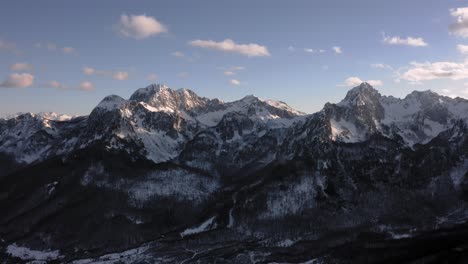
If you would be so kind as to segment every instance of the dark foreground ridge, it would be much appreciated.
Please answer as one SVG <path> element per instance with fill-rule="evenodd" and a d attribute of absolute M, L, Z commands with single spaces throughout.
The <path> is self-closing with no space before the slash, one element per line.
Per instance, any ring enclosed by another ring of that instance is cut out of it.
<path fill-rule="evenodd" d="M 251 96 L 229 103 L 202 97 L 187 89 L 173 90 L 163 85 L 152 85 L 138 90 L 127 100 L 115 95 L 104 98 L 89 115 L 65 120 L 42 115 L 25 114 L 0 122 L 0 259 L 6 263 L 161 263 L 467 263 L 468 232 L 468 143 L 467 139 L 468 101 L 461 98 L 452 99 L 429 91 L 411 93 L 403 99 L 383 96 L 366 82 L 350 90 L 339 104 L 327 103 L 320 112 L 308 115 L 295 110 L 282 102 L 264 100 Z"/>

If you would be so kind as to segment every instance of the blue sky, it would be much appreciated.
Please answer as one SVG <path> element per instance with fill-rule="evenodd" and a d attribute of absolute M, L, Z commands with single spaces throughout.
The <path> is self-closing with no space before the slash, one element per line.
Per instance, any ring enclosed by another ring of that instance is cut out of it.
<path fill-rule="evenodd" d="M 317 111 L 327 102 L 338 102 L 352 86 L 362 81 L 369 81 L 383 94 L 401 97 L 413 90 L 432 90 L 444 95 L 468 97 L 468 7 L 468 2 L 457 0 L 378 1 L 374 0 L 344 1 L 331 0 L 323 1 L 178 1 L 109 1 L 32 1 L 2 1 L 0 11 L 0 115 L 27 112 L 51 111 L 70 114 L 88 114 L 105 95 L 115 94 L 128 98 L 134 90 L 152 83 L 164 83 L 173 88 L 189 88 L 203 96 L 231 101 L 253 93 L 260 98 L 282 100 L 299 110 L 310 113 Z"/>

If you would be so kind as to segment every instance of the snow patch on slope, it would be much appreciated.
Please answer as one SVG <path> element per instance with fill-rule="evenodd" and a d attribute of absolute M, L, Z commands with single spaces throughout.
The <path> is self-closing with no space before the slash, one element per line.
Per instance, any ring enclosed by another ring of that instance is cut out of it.
<path fill-rule="evenodd" d="M 217 224 L 214 221 L 216 217 L 217 216 L 213 216 L 198 226 L 196 227 L 189 228 L 180 233 L 180 236 L 183 237 L 200 233 L 208 231 L 213 229 L 216 228 Z"/>
<path fill-rule="evenodd" d="M 338 121 L 332 118 L 330 121 L 332 139 L 335 140 L 339 140 L 348 143 L 353 143 L 358 142 L 364 140 L 364 137 L 363 132 L 359 132 L 355 125 L 353 123 L 346 121 L 342 119 Z"/>
<path fill-rule="evenodd" d="M 19 258 L 23 260 L 31 261 L 35 260 L 38 261 L 48 261 L 57 260 L 63 258 L 58 250 L 46 250 L 46 251 L 30 249 L 30 248 L 24 246 L 20 246 L 15 243 L 10 245 L 6 248 L 6 253 L 13 257 L 15 257 Z"/>

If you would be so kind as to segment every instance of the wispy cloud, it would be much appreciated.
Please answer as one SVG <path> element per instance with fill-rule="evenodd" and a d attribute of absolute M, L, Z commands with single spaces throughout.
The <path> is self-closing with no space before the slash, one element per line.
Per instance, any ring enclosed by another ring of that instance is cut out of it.
<path fill-rule="evenodd" d="M 33 66 L 31 64 L 23 62 L 19 62 L 21 63 L 16 63 L 11 65 L 10 68 L 11 71 L 22 72 L 28 71 L 32 71 L 33 70 Z"/>
<path fill-rule="evenodd" d="M 153 73 L 154 74 L 149 74 L 146 79 L 149 81 L 154 81 L 158 79 L 158 76 L 157 75 Z"/>
<path fill-rule="evenodd" d="M 161 23 L 153 17 L 144 15 L 127 15 L 123 14 L 120 18 L 117 28 L 118 33 L 122 36 L 137 39 L 143 39 L 163 33 L 168 31 L 166 27 Z"/>
<path fill-rule="evenodd" d="M 13 53 L 17 54 L 17 55 L 22 53 L 18 50 L 15 43 L 0 39 L 0 51 L 12 52 Z"/>
<path fill-rule="evenodd" d="M 44 85 L 49 88 L 62 89 L 69 89 L 69 87 L 55 80 L 53 80 L 48 82 Z"/>
<path fill-rule="evenodd" d="M 90 67 L 84 67 L 83 69 L 83 73 L 86 75 L 90 75 L 109 76 L 113 78 L 113 79 L 121 81 L 126 80 L 129 78 L 129 73 L 125 71 L 117 71 L 115 72 L 107 70 L 98 70 L 94 68 Z"/>
<path fill-rule="evenodd" d="M 449 25 L 449 29 L 450 33 L 463 38 L 468 38 L 468 7 L 461 7 L 463 8 L 458 8 L 450 9 L 450 12 L 451 16 L 456 18 L 455 22 Z"/>
<path fill-rule="evenodd" d="M 181 58 L 186 56 L 185 55 L 185 54 L 179 51 L 176 51 L 170 54 L 173 56 Z"/>
<path fill-rule="evenodd" d="M 89 91 L 94 90 L 95 86 L 89 81 L 83 81 L 79 84 L 75 86 L 69 86 L 62 83 L 58 81 L 54 80 L 48 82 L 44 85 L 43 86 L 47 88 L 52 88 L 62 90 L 76 90 Z"/>
<path fill-rule="evenodd" d="M 403 45 L 415 47 L 424 47 L 429 45 L 425 42 L 423 38 L 417 37 L 411 37 L 411 36 L 404 38 L 399 37 L 401 36 L 386 36 L 384 32 L 382 42 L 389 45 Z"/>
<path fill-rule="evenodd" d="M 231 66 L 233 67 L 222 68 L 220 68 L 224 70 L 223 74 L 226 76 L 231 76 L 235 75 L 240 71 L 245 69 L 245 67 L 241 66 Z"/>
<path fill-rule="evenodd" d="M 323 49 L 316 49 L 308 48 L 304 48 L 304 51 L 308 53 L 323 53 L 326 51 Z"/>
<path fill-rule="evenodd" d="M 271 56 L 266 46 L 259 45 L 254 43 L 246 44 L 239 44 L 230 39 L 226 39 L 223 41 L 218 42 L 211 40 L 194 40 L 189 42 L 190 45 L 197 47 L 227 52 L 236 53 L 246 56 L 251 57 L 260 57 Z"/>
<path fill-rule="evenodd" d="M 57 45 L 53 43 L 49 43 L 46 45 L 47 49 L 53 51 L 51 50 L 56 50 L 57 49 Z"/>
<path fill-rule="evenodd" d="M 343 53 L 342 48 L 338 46 L 334 46 L 333 48 L 332 46 L 332 50 L 337 54 L 342 54 Z"/>
<path fill-rule="evenodd" d="M 49 51 L 60 51 L 64 54 L 76 54 L 76 50 L 75 48 L 70 46 L 60 47 L 55 43 L 51 42 L 45 43 L 46 44 L 39 42 L 35 44 L 34 43 L 34 47 L 39 48 L 43 48 L 48 50 Z"/>
<path fill-rule="evenodd" d="M 188 72 L 179 72 L 177 75 L 177 77 L 182 78 L 186 78 L 190 75 L 189 74 Z"/>
<path fill-rule="evenodd" d="M 93 84 L 89 81 L 84 81 L 80 83 L 78 88 L 81 90 L 86 91 L 90 91 L 94 89 L 95 88 L 94 84 Z"/>
<path fill-rule="evenodd" d="M 71 47 L 63 47 L 62 49 L 63 53 L 68 54 L 72 54 L 76 52 L 75 48 Z"/>
<path fill-rule="evenodd" d="M 377 63 L 375 64 L 371 64 L 371 67 L 375 69 L 382 69 L 389 70 L 393 70 L 393 67 L 387 64 Z"/>
<path fill-rule="evenodd" d="M 337 86 L 354 87 L 360 85 L 361 83 L 366 82 L 373 86 L 382 86 L 383 84 L 384 83 L 380 80 L 363 80 L 358 77 L 348 77 L 344 82 L 344 84 L 341 84 Z"/>
<path fill-rule="evenodd" d="M 122 81 L 123 80 L 127 80 L 129 76 L 128 72 L 116 72 L 112 74 L 112 77 L 113 79 Z"/>
<path fill-rule="evenodd" d="M 32 86 L 34 82 L 35 77 L 31 74 L 27 73 L 13 73 L 9 75 L 8 75 L 6 79 L 1 84 L 0 82 L 0 87 L 7 88 L 26 88 Z"/>

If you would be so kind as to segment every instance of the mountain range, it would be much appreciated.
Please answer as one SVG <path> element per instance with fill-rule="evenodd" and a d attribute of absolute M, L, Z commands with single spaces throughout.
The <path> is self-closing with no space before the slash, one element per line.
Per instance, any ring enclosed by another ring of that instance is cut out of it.
<path fill-rule="evenodd" d="M 174 90 L 164 85 L 155 84 L 136 90 L 128 100 L 116 95 L 107 96 L 86 116 L 73 117 L 51 113 L 34 114 L 28 113 L 0 120 L 0 250 L 0 258 L 7 263 L 138 263 L 413 263 L 468 262 L 468 139 L 468 99 L 445 97 L 430 91 L 415 91 L 403 98 L 382 95 L 367 82 L 349 90 L 344 100 L 336 104 L 328 103 L 316 114 L 304 114 L 279 101 L 264 100 L 251 95 L 230 103 L 201 97 L 189 89 Z"/>

